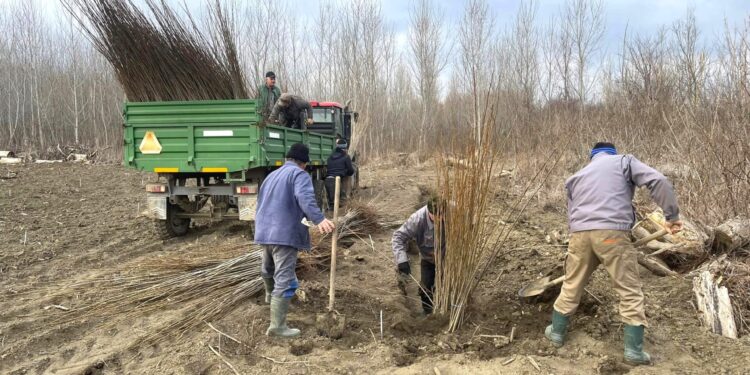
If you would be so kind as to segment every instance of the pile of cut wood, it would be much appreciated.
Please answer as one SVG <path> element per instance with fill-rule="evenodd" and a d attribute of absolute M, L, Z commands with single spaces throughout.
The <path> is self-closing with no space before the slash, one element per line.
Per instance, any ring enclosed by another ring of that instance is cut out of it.
<path fill-rule="evenodd" d="M 638 262 L 657 276 L 673 276 L 684 274 L 692 278 L 696 307 L 700 312 L 703 323 L 711 332 L 732 338 L 737 338 L 740 332 L 750 332 L 750 252 L 750 217 L 736 217 L 716 227 L 702 226 L 684 219 L 685 227 L 681 233 L 674 235 L 667 235 L 658 240 L 651 241 L 642 247 Z M 665 219 L 659 210 L 643 215 L 644 219 L 635 226 L 633 233 L 636 238 L 643 238 L 661 229 Z"/>

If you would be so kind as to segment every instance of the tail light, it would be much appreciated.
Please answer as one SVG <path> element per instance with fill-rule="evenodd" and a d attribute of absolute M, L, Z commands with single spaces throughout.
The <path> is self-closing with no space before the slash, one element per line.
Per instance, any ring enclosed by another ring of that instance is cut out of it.
<path fill-rule="evenodd" d="M 236 194 L 241 195 L 253 194 L 257 194 L 258 189 L 256 185 L 238 185 L 240 186 L 236 186 Z"/>
<path fill-rule="evenodd" d="M 160 184 L 147 184 L 146 187 L 146 191 L 152 193 L 165 193 L 167 188 L 166 185 Z"/>

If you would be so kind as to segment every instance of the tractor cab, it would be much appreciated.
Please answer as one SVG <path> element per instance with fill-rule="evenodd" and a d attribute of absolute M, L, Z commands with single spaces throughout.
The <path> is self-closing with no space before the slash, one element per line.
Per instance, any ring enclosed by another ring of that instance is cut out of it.
<path fill-rule="evenodd" d="M 313 124 L 307 127 L 309 131 L 343 138 L 350 142 L 352 133 L 352 123 L 357 121 L 358 113 L 351 111 L 348 106 L 343 106 L 339 103 L 335 102 L 326 102 L 310 101 L 313 113 Z"/>

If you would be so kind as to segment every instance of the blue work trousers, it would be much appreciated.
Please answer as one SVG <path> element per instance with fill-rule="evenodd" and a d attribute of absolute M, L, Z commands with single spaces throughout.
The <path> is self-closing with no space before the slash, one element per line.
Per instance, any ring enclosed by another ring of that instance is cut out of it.
<path fill-rule="evenodd" d="M 298 250 L 292 247 L 277 245 L 262 245 L 262 253 L 261 276 L 264 278 L 274 278 L 274 288 L 271 296 L 290 298 L 294 295 L 299 284 L 295 272 L 298 254 Z"/>

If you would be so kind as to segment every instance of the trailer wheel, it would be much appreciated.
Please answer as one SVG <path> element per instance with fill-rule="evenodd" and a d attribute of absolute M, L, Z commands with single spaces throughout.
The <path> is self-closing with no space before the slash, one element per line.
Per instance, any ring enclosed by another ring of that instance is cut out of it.
<path fill-rule="evenodd" d="M 177 205 L 167 202 L 167 219 L 163 221 L 159 221 L 157 224 L 163 238 L 167 239 L 169 238 L 183 236 L 188 232 L 191 220 L 188 218 L 179 218 L 175 215 L 184 211 Z"/>

